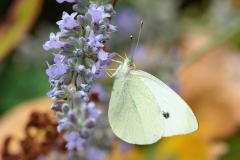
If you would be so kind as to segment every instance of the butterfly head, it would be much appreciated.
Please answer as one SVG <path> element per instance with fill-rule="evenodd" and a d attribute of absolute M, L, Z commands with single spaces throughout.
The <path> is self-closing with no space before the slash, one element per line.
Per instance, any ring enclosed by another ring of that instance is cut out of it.
<path fill-rule="evenodd" d="M 113 75 L 113 77 L 120 78 L 118 77 L 123 77 L 127 74 L 132 70 L 135 69 L 135 65 L 132 58 L 128 57 L 120 64 L 120 65 L 116 71 Z"/>
<path fill-rule="evenodd" d="M 133 60 L 134 59 L 129 57 L 125 59 L 122 67 L 126 67 L 130 70 L 134 69 L 135 67 Z"/>

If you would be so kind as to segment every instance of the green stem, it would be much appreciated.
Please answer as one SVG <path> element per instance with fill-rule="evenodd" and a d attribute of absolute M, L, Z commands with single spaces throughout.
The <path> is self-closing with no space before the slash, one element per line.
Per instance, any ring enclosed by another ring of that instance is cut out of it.
<path fill-rule="evenodd" d="M 89 27 L 91 26 L 86 26 L 85 31 L 86 29 L 85 34 L 84 38 L 85 37 L 86 40 L 89 36 L 91 28 Z"/>

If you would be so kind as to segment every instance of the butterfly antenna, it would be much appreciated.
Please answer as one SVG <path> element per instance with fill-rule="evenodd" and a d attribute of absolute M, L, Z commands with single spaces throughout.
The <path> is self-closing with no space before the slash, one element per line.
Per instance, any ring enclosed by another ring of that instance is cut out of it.
<path fill-rule="evenodd" d="M 124 49 L 122 47 L 123 52 L 124 52 L 126 60 L 128 58 L 126 53 Z"/>
<path fill-rule="evenodd" d="M 133 43 L 133 36 L 131 34 L 130 38 L 132 43 L 132 54 L 131 59 L 133 59 L 134 50 Z"/>
<path fill-rule="evenodd" d="M 137 43 L 134 51 L 133 54 L 134 55 L 138 46 L 141 34 L 143 23 L 143 21 L 141 21 L 140 28 L 139 32 L 138 37 Z"/>

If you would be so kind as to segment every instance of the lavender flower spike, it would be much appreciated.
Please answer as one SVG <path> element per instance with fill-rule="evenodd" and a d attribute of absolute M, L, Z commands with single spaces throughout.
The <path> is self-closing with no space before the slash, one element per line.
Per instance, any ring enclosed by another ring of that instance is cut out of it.
<path fill-rule="evenodd" d="M 99 23 L 99 21 L 107 17 L 110 17 L 110 14 L 108 13 L 104 13 L 104 6 L 99 6 L 95 4 L 92 4 L 89 6 L 90 10 L 89 8 L 88 12 L 92 17 L 94 23 Z"/>
<path fill-rule="evenodd" d="M 104 45 L 109 39 L 109 34 L 116 31 L 116 27 L 112 26 L 106 17 L 110 17 L 115 15 L 112 5 L 105 1 L 99 1 L 103 5 L 101 6 L 96 5 L 97 1 L 83 0 L 57 0 L 58 3 L 68 2 L 76 4 L 72 7 L 76 12 L 69 14 L 63 11 L 62 20 L 58 21 L 57 24 L 61 30 L 55 36 L 54 32 L 50 34 L 50 40 L 43 45 L 44 50 L 55 49 L 59 49 L 58 53 L 54 53 L 54 64 L 47 64 L 49 68 L 45 71 L 49 77 L 49 81 L 52 88 L 53 89 L 46 94 L 54 100 L 54 104 L 58 104 L 57 107 L 51 107 L 51 109 L 56 110 L 56 118 L 59 124 L 57 128 L 58 132 L 66 132 L 64 138 L 68 143 L 66 147 L 73 152 L 77 152 L 77 150 L 83 150 L 83 143 L 88 143 L 87 138 L 89 138 L 91 129 L 97 124 L 97 119 L 101 113 L 101 111 L 95 108 L 95 104 L 89 95 L 93 82 L 106 76 L 105 71 L 107 66 L 111 64 L 111 58 L 115 57 L 115 53 L 110 54 L 104 51 Z M 104 5 L 107 8 L 104 10 Z M 88 148 L 89 144 L 85 146 Z"/>

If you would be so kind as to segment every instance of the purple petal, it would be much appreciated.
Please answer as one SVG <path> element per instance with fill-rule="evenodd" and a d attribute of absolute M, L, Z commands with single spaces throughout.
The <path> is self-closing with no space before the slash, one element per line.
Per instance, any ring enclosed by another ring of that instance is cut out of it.
<path fill-rule="evenodd" d="M 108 53 L 106 52 L 102 49 L 100 49 L 100 51 L 98 53 L 98 58 L 103 61 L 106 60 L 107 60 L 108 56 Z"/>

